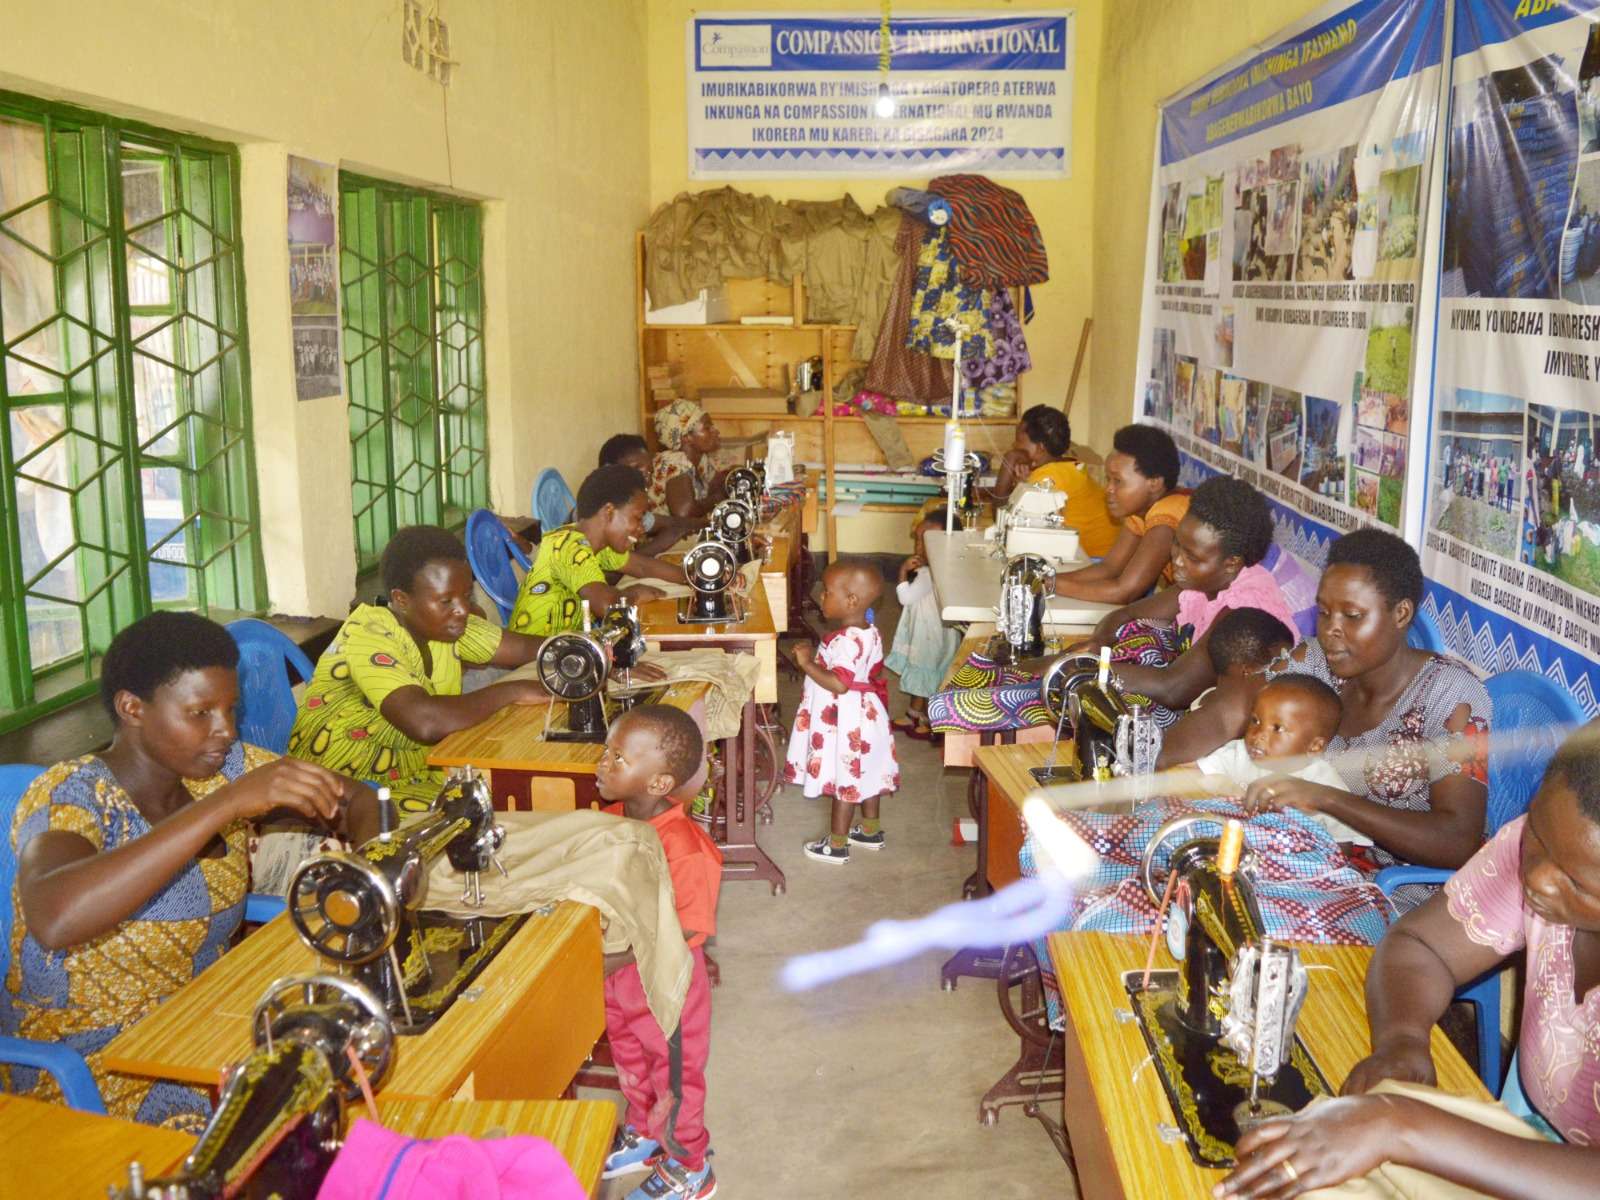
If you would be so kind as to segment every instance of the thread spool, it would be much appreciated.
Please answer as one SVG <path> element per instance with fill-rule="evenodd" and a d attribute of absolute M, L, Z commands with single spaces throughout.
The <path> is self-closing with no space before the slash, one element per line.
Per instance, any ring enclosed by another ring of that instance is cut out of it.
<path fill-rule="evenodd" d="M 1219 842 L 1216 861 L 1217 873 L 1223 878 L 1231 878 L 1236 872 L 1242 856 L 1244 836 L 1244 824 L 1236 819 L 1228 819 L 1224 825 Z"/>

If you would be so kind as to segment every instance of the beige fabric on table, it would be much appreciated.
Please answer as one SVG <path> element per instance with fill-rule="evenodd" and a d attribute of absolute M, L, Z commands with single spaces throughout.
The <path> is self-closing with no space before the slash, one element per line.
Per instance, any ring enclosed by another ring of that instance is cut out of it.
<path fill-rule="evenodd" d="M 893 472 L 904 472 L 916 469 L 918 461 L 911 453 L 901 430 L 895 418 L 877 411 L 864 411 L 862 414 L 866 427 L 884 455 L 888 469 Z"/>
<path fill-rule="evenodd" d="M 741 728 L 744 707 L 752 698 L 760 672 L 760 665 L 755 656 L 747 653 L 729 653 L 713 647 L 652 653 L 645 656 L 644 661 L 662 670 L 670 682 L 706 682 L 712 686 L 706 697 L 703 730 L 708 740 L 720 740 L 736 736 Z M 636 681 L 632 691 L 660 687 L 660 683 L 641 683 Z M 621 691 L 615 678 L 608 689 L 614 694 Z"/>
<path fill-rule="evenodd" d="M 499 856 L 507 875 L 491 870 L 483 874 L 484 905 L 475 909 L 461 903 L 462 877 L 442 855 L 429 872 L 426 908 L 460 916 L 496 916 L 533 911 L 554 902 L 569 900 L 594 906 L 602 914 L 604 951 L 611 954 L 632 948 L 652 1014 L 666 1034 L 676 1030 L 694 965 L 678 921 L 670 873 L 658 835 L 650 824 L 585 809 L 567 813 L 502 813 L 497 816 L 507 835 Z"/>
<path fill-rule="evenodd" d="M 1301 1193 L 1307 1200 L 1493 1200 L 1485 1194 L 1411 1168 L 1386 1163 L 1368 1174 L 1335 1187 L 1318 1189 Z M 1500 1103 L 1463 1098 L 1421 1085 L 1384 1080 L 1368 1094 L 1392 1094 L 1428 1103 L 1450 1114 L 1479 1124 L 1495 1132 L 1533 1141 L 1545 1140 L 1538 1132 Z M 1330 1101 L 1326 1098 L 1318 1098 L 1306 1111 Z"/>

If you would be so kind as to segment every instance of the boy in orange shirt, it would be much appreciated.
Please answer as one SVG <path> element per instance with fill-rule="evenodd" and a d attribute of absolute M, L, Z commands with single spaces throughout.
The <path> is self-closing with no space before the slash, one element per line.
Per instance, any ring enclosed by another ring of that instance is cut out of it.
<path fill-rule="evenodd" d="M 651 823 L 660 838 L 672 878 L 677 915 L 693 959 L 693 973 L 677 1031 L 668 1038 L 651 1015 L 632 951 L 605 955 L 606 1029 L 627 1109 L 603 1173 L 608 1178 L 651 1167 L 655 1170 L 626 1200 L 708 1200 L 718 1189 L 707 1156 L 709 1137 L 704 1125 L 705 1077 L 710 1028 L 710 988 L 703 945 L 714 929 L 723 857 L 708 835 L 690 817 L 674 793 L 697 775 L 704 760 L 704 742 L 698 725 L 686 712 L 666 706 L 650 705 L 633 709 L 612 724 L 596 774 L 598 792 L 607 801 L 606 812 Z"/>

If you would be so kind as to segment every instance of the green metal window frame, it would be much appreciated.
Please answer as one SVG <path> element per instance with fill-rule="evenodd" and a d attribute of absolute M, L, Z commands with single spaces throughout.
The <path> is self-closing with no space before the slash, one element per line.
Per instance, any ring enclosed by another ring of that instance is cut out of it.
<path fill-rule="evenodd" d="M 488 503 L 487 401 L 484 374 L 481 207 L 476 203 L 349 173 L 341 173 L 341 277 L 343 338 L 352 451 L 352 484 L 358 572 L 371 570 L 395 530 L 406 525 L 433 524 L 459 529 L 469 512 Z"/>
<path fill-rule="evenodd" d="M 95 691 L 100 657 L 117 631 L 157 607 L 234 613 L 262 611 L 265 601 L 251 423 L 237 148 L 15 93 L 0 92 L 0 730 L 14 728 Z"/>

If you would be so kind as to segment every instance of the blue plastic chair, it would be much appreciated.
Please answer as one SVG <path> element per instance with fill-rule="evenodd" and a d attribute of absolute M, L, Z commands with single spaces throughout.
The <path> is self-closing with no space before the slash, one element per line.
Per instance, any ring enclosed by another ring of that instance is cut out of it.
<path fill-rule="evenodd" d="M 1419 606 L 1408 629 L 1407 642 L 1411 647 L 1442 655 L 1448 653 L 1442 632 L 1434 618 Z"/>
<path fill-rule="evenodd" d="M 479 509 L 471 513 L 466 524 L 466 546 L 470 566 L 477 581 L 499 610 L 502 623 L 508 623 L 518 590 L 518 581 L 511 565 L 513 558 L 525 571 L 531 567 L 529 560 L 498 516 L 486 509 Z"/>
<path fill-rule="evenodd" d="M 1491 836 L 1506 824 L 1525 813 L 1542 780 L 1546 767 L 1568 732 L 1587 719 L 1572 695 L 1548 678 L 1533 671 L 1515 670 L 1491 676 L 1485 683 L 1491 702 L 1492 739 L 1488 759 L 1487 831 Z M 1499 1021 L 1500 1011 L 1499 971 L 1494 971 L 1458 991 L 1457 996 L 1475 1007 L 1479 1074 L 1491 1094 L 1499 1095 L 1503 1076 Z M 1453 872 L 1439 868 L 1406 865 L 1386 868 L 1378 873 L 1375 883 L 1388 896 L 1404 884 L 1442 885 Z"/>
<path fill-rule="evenodd" d="M 573 517 L 575 509 L 575 501 L 572 491 L 556 468 L 546 468 L 537 478 L 532 491 L 531 504 L 533 515 L 539 522 L 542 531 L 549 531 L 569 523 Z"/>
<path fill-rule="evenodd" d="M 79 1110 L 100 1114 L 107 1112 L 96 1082 L 83 1057 L 66 1045 L 0 1035 L 0 1063 L 42 1070 L 55 1079 L 68 1105 Z M 16 806 L 28 787 L 42 772 L 41 768 L 30 765 L 0 765 L 0 978 L 8 971 L 13 919 L 13 886 L 18 864 L 13 852 L 10 833 Z M 0 1005 L 9 1006 L 9 997 L 0 993 Z"/>
<path fill-rule="evenodd" d="M 296 715 L 296 707 L 291 672 L 302 681 L 310 681 L 314 668 L 308 657 L 290 638 L 264 621 L 246 618 L 231 622 L 226 626 L 241 652 L 238 670 L 239 702 L 236 715 L 239 736 L 245 741 L 281 755 L 285 753 Z"/>

